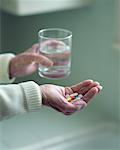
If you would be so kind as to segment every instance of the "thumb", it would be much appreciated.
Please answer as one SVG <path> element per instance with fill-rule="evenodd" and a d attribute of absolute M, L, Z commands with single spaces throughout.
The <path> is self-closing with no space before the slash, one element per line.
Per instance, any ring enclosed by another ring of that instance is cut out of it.
<path fill-rule="evenodd" d="M 75 109 L 80 110 L 87 106 L 87 103 L 81 99 L 80 100 L 74 101 L 71 103 L 77 108 Z"/>

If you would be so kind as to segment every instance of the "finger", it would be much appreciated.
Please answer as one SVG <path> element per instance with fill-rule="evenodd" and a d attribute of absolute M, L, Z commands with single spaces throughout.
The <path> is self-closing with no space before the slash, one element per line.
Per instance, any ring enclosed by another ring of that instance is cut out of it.
<path fill-rule="evenodd" d="M 57 46 L 62 46 L 65 47 L 65 43 L 59 40 L 51 39 L 50 40 L 46 40 L 40 43 L 40 48 L 42 49 L 47 46 L 51 47 L 55 49 L 59 47 Z M 62 47 L 60 47 L 60 48 L 61 48 Z"/>
<path fill-rule="evenodd" d="M 93 80 L 89 80 L 91 79 L 87 80 L 86 80 L 75 85 L 71 86 L 71 88 L 73 91 L 74 92 L 78 92 L 81 88 L 86 87 L 93 83 Z"/>
<path fill-rule="evenodd" d="M 70 115 L 79 110 L 81 110 L 87 106 L 87 103 L 84 101 L 80 99 L 76 101 L 72 101 L 71 104 L 73 104 L 75 107 L 74 111 L 67 110 L 64 114 L 66 115 Z"/>
<path fill-rule="evenodd" d="M 22 65 L 28 65 L 32 63 L 39 64 L 44 66 L 49 67 L 53 65 L 53 62 L 51 60 L 44 56 L 37 54 L 27 53 L 22 54 L 20 57 L 19 55 L 19 59 L 21 59 L 22 63 Z"/>
<path fill-rule="evenodd" d="M 97 86 L 99 87 L 94 87 L 89 90 L 83 97 L 82 99 L 87 103 L 98 93 L 101 88 L 101 86 Z"/>
<path fill-rule="evenodd" d="M 60 105 L 57 105 L 62 112 L 65 114 L 69 112 L 72 113 L 73 113 L 78 109 L 71 103 L 67 102 L 67 100 L 63 97 Z M 59 106 L 60 106 L 61 107 L 59 107 Z"/>
<path fill-rule="evenodd" d="M 100 85 L 99 82 L 94 82 L 92 83 L 87 86 L 80 88 L 79 93 L 83 95 L 87 93 L 91 88 L 96 87 Z"/>
<path fill-rule="evenodd" d="M 67 112 L 63 114 L 67 116 L 70 115 L 71 115 L 75 112 Z"/>
<path fill-rule="evenodd" d="M 57 53 L 49 54 L 44 54 L 44 55 L 50 59 L 55 59 L 62 60 L 66 61 L 65 60 L 70 58 L 71 52 L 69 51 L 64 51 L 61 53 L 55 54 Z M 38 51 L 40 52 L 38 53 L 42 55 L 42 53 L 43 55 L 42 51 Z M 68 61 L 65 62 L 68 63 Z"/>
<path fill-rule="evenodd" d="M 53 64 L 53 62 L 49 59 L 46 57 L 42 55 L 33 55 L 33 61 L 37 63 L 38 64 L 48 67 L 52 66 Z"/>
<path fill-rule="evenodd" d="M 49 54 L 45 54 L 45 56 L 47 56 L 49 58 L 54 59 L 54 58 L 62 60 L 63 58 L 63 60 L 68 58 L 68 60 L 71 54 L 72 53 L 68 50 L 67 52 L 67 47 L 64 42 L 58 40 L 50 39 L 52 40 L 47 40 L 41 43 L 40 46 L 40 51 L 42 54 L 42 49 L 44 49 L 46 47 L 50 47 L 52 49 L 56 49 L 54 50 L 58 49 L 61 50 L 62 53 L 56 54 L 55 53 L 50 55 Z"/>
<path fill-rule="evenodd" d="M 97 85 L 98 90 L 98 94 L 103 88 L 103 87 L 99 85 L 98 87 Z"/>
<path fill-rule="evenodd" d="M 87 105 L 88 104 L 84 101 L 80 99 L 81 100 L 73 101 L 72 104 L 75 105 L 76 109 L 79 110 L 80 110 L 86 107 Z"/>
<path fill-rule="evenodd" d="M 77 84 L 70 87 L 65 87 L 65 94 L 70 94 L 78 92 L 76 93 L 78 93 L 81 88 L 86 87 L 93 83 L 93 80 L 89 79 L 87 80 L 86 80 Z M 81 92 L 80 94 L 82 94 Z"/>
<path fill-rule="evenodd" d="M 68 116 L 72 114 L 73 113 L 65 113 L 64 115 Z"/>

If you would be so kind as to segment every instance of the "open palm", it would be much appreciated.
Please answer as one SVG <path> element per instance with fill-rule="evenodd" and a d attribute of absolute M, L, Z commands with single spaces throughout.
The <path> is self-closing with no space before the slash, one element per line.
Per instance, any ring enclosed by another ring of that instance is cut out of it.
<path fill-rule="evenodd" d="M 42 85 L 40 86 L 43 98 L 43 105 L 45 105 L 51 107 L 56 110 L 65 114 L 65 115 L 69 115 L 75 112 L 76 111 L 81 109 L 86 106 L 89 101 L 99 92 L 102 88 L 98 82 L 94 82 L 91 80 L 86 80 L 84 81 L 79 83 L 75 85 L 68 87 L 59 86 L 55 85 L 49 84 Z M 83 95 L 82 99 L 79 100 L 71 103 L 66 100 L 66 95 L 69 94 L 76 93 L 76 92 Z"/>

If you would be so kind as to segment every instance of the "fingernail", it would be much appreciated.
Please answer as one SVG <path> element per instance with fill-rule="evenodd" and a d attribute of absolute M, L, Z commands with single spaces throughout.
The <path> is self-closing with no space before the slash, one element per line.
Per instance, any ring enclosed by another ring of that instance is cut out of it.
<path fill-rule="evenodd" d="M 93 83 L 97 83 L 95 84 L 100 85 L 100 83 L 96 81 Z"/>
<path fill-rule="evenodd" d="M 102 90 L 104 88 L 101 86 L 99 86 L 99 89 Z"/>
<path fill-rule="evenodd" d="M 93 82 L 93 80 L 92 79 L 88 79 L 88 81 Z"/>

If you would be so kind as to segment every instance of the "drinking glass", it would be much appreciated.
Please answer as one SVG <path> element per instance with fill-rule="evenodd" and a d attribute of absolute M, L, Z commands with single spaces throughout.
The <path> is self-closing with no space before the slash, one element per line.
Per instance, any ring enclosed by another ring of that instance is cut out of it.
<path fill-rule="evenodd" d="M 39 66 L 38 71 L 40 76 L 42 77 L 54 79 L 59 78 L 63 78 L 69 76 L 69 75 L 71 71 L 71 58 L 72 40 L 72 32 L 68 30 L 59 28 L 49 28 L 47 29 L 43 29 L 38 32 L 39 46 L 39 53 L 45 56 L 51 60 L 52 60 L 54 66 L 48 67 L 41 65 Z"/>

